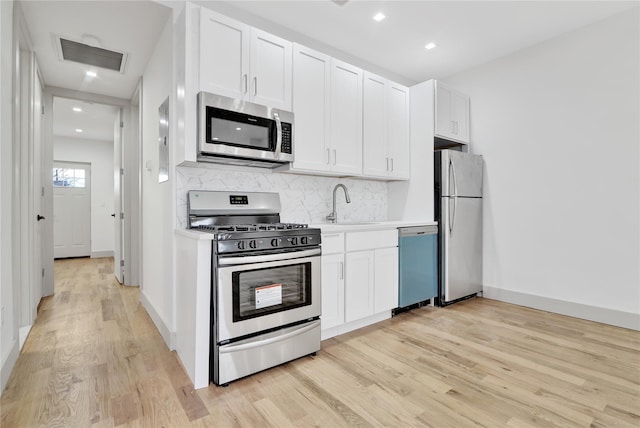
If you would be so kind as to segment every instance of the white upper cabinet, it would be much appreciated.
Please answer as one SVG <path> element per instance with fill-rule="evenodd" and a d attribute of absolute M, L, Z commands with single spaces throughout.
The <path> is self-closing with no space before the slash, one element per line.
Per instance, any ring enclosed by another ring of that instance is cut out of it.
<path fill-rule="evenodd" d="M 469 143 L 469 97 L 445 84 L 437 81 L 435 85 L 435 136 L 466 143 Z"/>
<path fill-rule="evenodd" d="M 248 95 L 249 64 L 250 60 L 249 52 L 250 48 L 249 36 L 250 30 L 249 26 L 213 12 L 204 8 L 200 9 L 200 90 L 234 98 L 241 99 Z"/>
<path fill-rule="evenodd" d="M 200 9 L 200 90 L 283 109 L 291 111 L 291 90 L 292 46 L 290 42 L 204 8 Z"/>
<path fill-rule="evenodd" d="M 253 102 L 291 111 L 292 101 L 291 96 L 292 74 L 292 43 L 283 39 L 257 29 L 251 29 L 251 85 Z"/>
<path fill-rule="evenodd" d="M 364 72 L 363 117 L 363 172 L 365 176 L 380 177 L 387 177 L 389 169 L 387 122 L 386 109 L 386 80 L 368 72 Z"/>
<path fill-rule="evenodd" d="M 308 172 L 330 175 L 361 175 L 362 171 L 362 70 L 300 45 L 294 43 L 293 62 L 293 111 L 295 116 L 294 137 L 294 164 L 289 168 L 293 171 Z"/>
<path fill-rule="evenodd" d="M 371 177 L 384 178 L 409 179 L 410 150 L 409 129 L 409 89 L 369 72 L 364 72 L 363 132 L 363 175 Z"/>
<path fill-rule="evenodd" d="M 362 175 L 362 104 L 363 100 L 362 77 L 362 69 L 332 58 L 331 63 L 331 150 L 330 169 L 334 172 L 357 175 Z"/>
<path fill-rule="evenodd" d="M 293 64 L 293 110 L 295 119 L 294 134 L 295 149 L 294 154 L 295 159 L 292 169 L 297 170 L 323 171 L 328 170 L 330 149 L 329 142 L 330 106 L 330 90 L 331 58 L 327 55 L 312 50 L 294 43 Z"/>

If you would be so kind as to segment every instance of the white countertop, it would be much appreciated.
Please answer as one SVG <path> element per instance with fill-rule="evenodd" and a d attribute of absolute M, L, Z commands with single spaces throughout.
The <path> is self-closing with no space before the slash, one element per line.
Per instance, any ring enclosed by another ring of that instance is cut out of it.
<path fill-rule="evenodd" d="M 393 221 L 371 222 L 362 221 L 364 222 L 325 223 L 309 224 L 309 227 L 320 228 L 322 233 L 332 233 L 347 232 L 360 231 L 381 230 L 394 229 L 402 227 L 423 226 L 437 226 L 438 223 L 434 221 Z"/>
<path fill-rule="evenodd" d="M 198 240 L 213 240 L 215 235 L 213 233 L 201 231 L 193 229 L 175 229 L 175 234 Z"/>

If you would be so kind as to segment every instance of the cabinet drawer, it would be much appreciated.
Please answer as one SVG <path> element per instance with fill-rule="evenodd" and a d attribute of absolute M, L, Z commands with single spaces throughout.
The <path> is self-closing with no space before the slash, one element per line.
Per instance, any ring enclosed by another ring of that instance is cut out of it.
<path fill-rule="evenodd" d="M 322 246 L 322 253 L 323 255 L 340 253 L 344 252 L 344 233 L 334 233 L 330 234 L 321 234 Z"/>
<path fill-rule="evenodd" d="M 393 247 L 397 246 L 398 242 L 398 233 L 397 229 L 391 229 L 387 230 L 368 231 L 360 232 L 351 232 L 346 234 L 346 251 L 352 251 L 369 250 L 378 248 Z"/>

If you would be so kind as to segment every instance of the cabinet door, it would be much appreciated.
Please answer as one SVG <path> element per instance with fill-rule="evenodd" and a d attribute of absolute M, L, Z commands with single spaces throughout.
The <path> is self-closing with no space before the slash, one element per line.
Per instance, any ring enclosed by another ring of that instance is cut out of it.
<path fill-rule="evenodd" d="M 398 307 L 398 251 L 397 247 L 389 248 L 375 250 L 375 274 L 374 297 L 374 313 L 377 313 L 393 309 Z"/>
<path fill-rule="evenodd" d="M 331 157 L 331 169 L 335 172 L 350 174 L 362 174 L 362 70 L 346 63 L 332 59 L 331 86 Z"/>
<path fill-rule="evenodd" d="M 283 39 L 252 27 L 251 32 L 251 77 L 250 88 L 252 101 L 259 104 L 291 111 L 292 58 L 292 43 Z"/>
<path fill-rule="evenodd" d="M 436 96 L 435 97 L 436 101 L 435 116 L 435 134 L 442 137 L 452 139 L 450 138 L 455 138 L 454 132 L 454 123 L 452 115 L 452 90 L 447 86 L 439 82 L 436 82 L 435 89 Z"/>
<path fill-rule="evenodd" d="M 468 143 L 469 141 L 469 97 L 456 91 L 452 91 L 452 119 L 454 123 L 454 134 L 455 138 Z"/>
<path fill-rule="evenodd" d="M 363 99 L 363 172 L 365 176 L 382 177 L 387 177 L 389 169 L 388 142 L 387 124 L 389 111 L 386 111 L 386 101 L 387 83 L 385 79 L 368 72 L 364 72 Z"/>
<path fill-rule="evenodd" d="M 409 88 L 392 83 L 388 85 L 387 97 L 388 139 L 390 164 L 389 173 L 389 177 L 404 179 L 410 179 L 410 156 L 409 117 Z"/>
<path fill-rule="evenodd" d="M 250 27 L 244 24 L 204 8 L 200 9 L 200 90 L 239 99 L 243 99 L 248 96 L 249 64 L 250 57 L 249 52 L 250 46 L 249 39 Z"/>
<path fill-rule="evenodd" d="M 294 162 L 291 168 L 305 170 L 324 171 L 328 169 L 329 163 L 330 149 L 328 149 L 330 104 L 330 74 L 331 70 L 330 57 L 294 43 L 293 64 L 293 110 L 295 118 L 294 135 Z"/>
<path fill-rule="evenodd" d="M 370 316 L 374 313 L 374 277 L 375 273 L 374 260 L 374 251 L 362 251 L 360 252 L 347 253 L 346 258 L 346 275 L 345 298 L 345 321 L 349 322 Z"/>
<path fill-rule="evenodd" d="M 344 323 L 344 254 L 336 254 L 328 256 L 322 256 L 322 277 L 322 302 L 321 329 L 323 330 L 337 326 Z"/>

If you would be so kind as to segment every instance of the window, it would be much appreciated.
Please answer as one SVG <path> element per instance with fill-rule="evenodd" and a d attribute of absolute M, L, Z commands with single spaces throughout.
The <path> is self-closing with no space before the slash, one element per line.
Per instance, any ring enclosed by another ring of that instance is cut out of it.
<path fill-rule="evenodd" d="M 85 169 L 61 168 L 53 168 L 53 186 L 56 187 L 84 188 L 86 187 L 85 176 Z"/>

